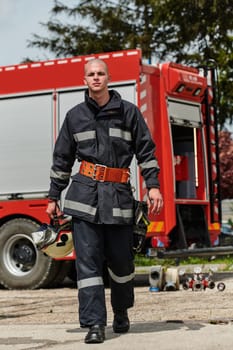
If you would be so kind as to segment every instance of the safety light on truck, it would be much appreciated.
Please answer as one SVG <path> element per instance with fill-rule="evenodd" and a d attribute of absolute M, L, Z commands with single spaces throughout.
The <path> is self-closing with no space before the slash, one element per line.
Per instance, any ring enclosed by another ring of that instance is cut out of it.
<path fill-rule="evenodd" d="M 181 85 L 180 84 L 176 90 L 176 92 L 181 93 L 185 88 L 185 86 L 186 85 L 182 84 Z"/>
<path fill-rule="evenodd" d="M 193 94 L 194 96 L 198 96 L 200 94 L 201 90 L 201 88 L 197 88 L 194 92 Z"/>

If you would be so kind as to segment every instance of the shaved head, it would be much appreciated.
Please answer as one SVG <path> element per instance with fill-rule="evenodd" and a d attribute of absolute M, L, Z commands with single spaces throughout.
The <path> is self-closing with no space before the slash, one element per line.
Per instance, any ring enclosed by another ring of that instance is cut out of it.
<path fill-rule="evenodd" d="M 89 96 L 93 99 L 101 106 L 107 103 L 109 99 L 108 84 L 110 78 L 107 65 L 103 60 L 96 58 L 98 59 L 92 59 L 87 62 L 84 67 L 84 83 L 88 86 Z"/>
<path fill-rule="evenodd" d="M 84 68 L 85 76 L 87 72 L 91 65 L 96 64 L 102 65 L 107 75 L 109 75 L 108 67 L 106 63 L 102 60 L 97 58 L 95 58 L 90 60 L 85 64 Z"/>

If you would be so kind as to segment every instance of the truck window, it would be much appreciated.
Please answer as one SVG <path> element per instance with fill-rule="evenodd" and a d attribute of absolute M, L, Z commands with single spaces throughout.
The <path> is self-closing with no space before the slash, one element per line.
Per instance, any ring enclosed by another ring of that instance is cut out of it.
<path fill-rule="evenodd" d="M 173 148 L 175 163 L 176 189 L 176 198 L 196 198 L 196 179 L 196 171 L 197 173 L 195 158 L 195 145 L 194 139 L 195 133 L 195 129 L 187 127 L 172 125 L 172 134 Z"/>

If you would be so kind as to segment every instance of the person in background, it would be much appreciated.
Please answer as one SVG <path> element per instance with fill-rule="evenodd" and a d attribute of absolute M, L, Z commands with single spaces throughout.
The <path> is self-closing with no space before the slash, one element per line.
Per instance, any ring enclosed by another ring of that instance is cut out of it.
<path fill-rule="evenodd" d="M 118 333 L 125 333 L 131 328 L 127 310 L 134 305 L 134 263 L 133 242 L 134 200 L 130 180 L 130 163 L 135 154 L 147 188 L 148 194 L 147 205 L 152 214 L 159 214 L 163 206 L 163 199 L 160 191 L 158 178 L 159 168 L 155 155 L 155 146 L 147 126 L 139 110 L 134 104 L 122 99 L 118 92 L 114 90 L 109 90 L 108 85 L 110 78 L 107 64 L 99 59 L 92 59 L 85 64 L 84 81 L 87 86 L 84 101 L 68 111 L 55 145 L 50 176 L 51 180 L 47 213 L 51 219 L 62 214 L 59 204 L 61 193 L 69 184 L 73 165 L 76 159 L 80 162 L 79 172 L 74 175 L 65 197 L 63 212 L 72 216 L 73 241 L 77 257 L 76 261 L 79 307 L 79 318 L 80 326 L 90 328 L 85 338 L 85 343 L 102 343 L 105 339 L 105 327 L 107 323 L 107 318 L 103 277 L 103 265 L 106 260 L 110 277 L 111 297 L 111 303 L 114 315 L 113 324 L 113 332 Z"/>

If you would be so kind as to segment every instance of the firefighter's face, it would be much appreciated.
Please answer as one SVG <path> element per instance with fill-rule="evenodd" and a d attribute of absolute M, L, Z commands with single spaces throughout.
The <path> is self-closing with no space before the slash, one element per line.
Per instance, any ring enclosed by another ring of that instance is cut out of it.
<path fill-rule="evenodd" d="M 88 87 L 91 92 L 94 92 L 107 91 L 108 87 L 107 87 L 109 80 L 109 76 L 108 69 L 106 65 L 103 61 L 99 60 L 92 60 L 87 63 L 85 67 L 85 74 L 84 81 L 85 83 Z"/>

